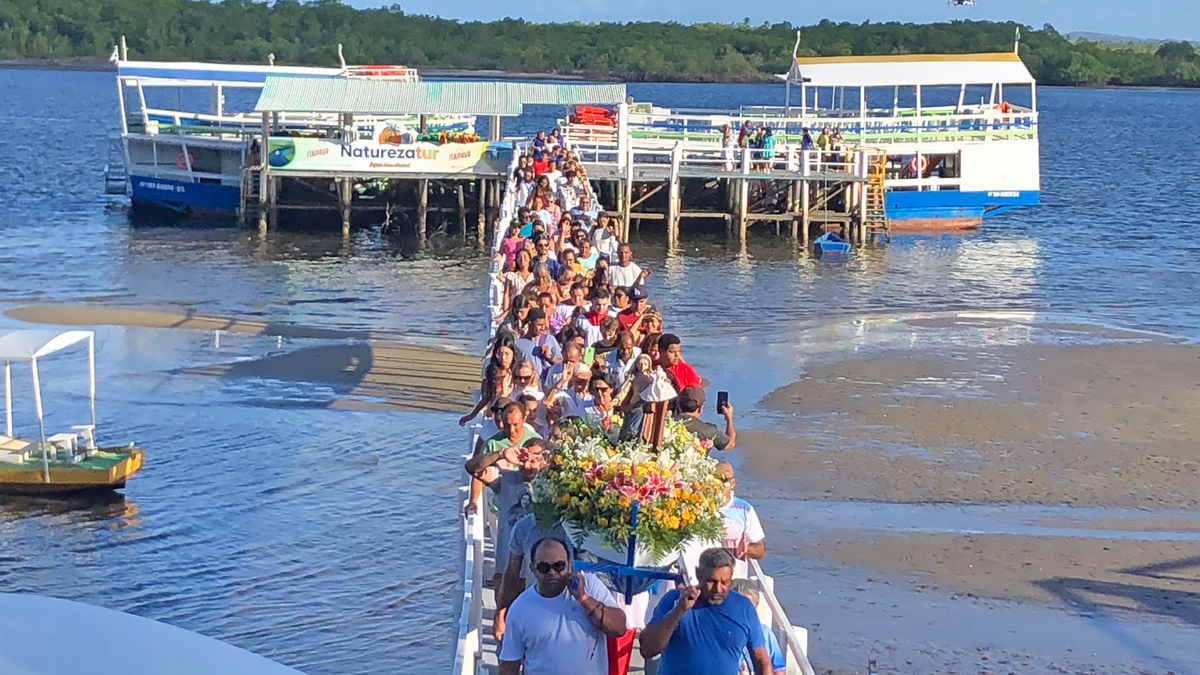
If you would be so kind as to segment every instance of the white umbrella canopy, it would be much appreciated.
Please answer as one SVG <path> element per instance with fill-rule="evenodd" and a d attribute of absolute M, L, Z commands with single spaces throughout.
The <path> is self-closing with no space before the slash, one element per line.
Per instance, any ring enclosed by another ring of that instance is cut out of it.
<path fill-rule="evenodd" d="M 28 361 L 43 357 L 94 337 L 93 331 L 75 330 L 62 332 L 49 330 L 15 330 L 0 333 L 0 361 Z"/>
<path fill-rule="evenodd" d="M 36 410 L 39 428 L 39 437 L 43 460 L 43 472 L 46 482 L 50 481 L 43 408 L 37 360 L 81 342 L 88 342 L 89 400 L 93 433 L 95 425 L 95 393 L 96 387 L 94 345 L 94 332 L 83 330 L 62 331 L 42 330 L 14 330 L 0 333 L 0 359 L 4 364 L 5 432 L 8 437 L 13 437 L 11 379 L 11 362 L 29 362 L 31 367 Z"/>

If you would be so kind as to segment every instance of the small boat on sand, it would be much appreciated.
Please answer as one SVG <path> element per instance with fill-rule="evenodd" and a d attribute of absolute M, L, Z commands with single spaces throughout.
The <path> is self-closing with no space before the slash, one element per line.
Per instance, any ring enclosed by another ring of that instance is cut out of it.
<path fill-rule="evenodd" d="M 42 330 L 15 330 L 0 333 L 0 360 L 4 363 L 5 433 L 0 434 L 0 494 L 19 494 L 57 495 L 89 491 L 120 489 L 143 466 L 144 450 L 129 445 L 122 447 L 100 447 L 96 445 L 94 332 L 79 330 L 62 332 Z M 90 423 L 70 427 L 69 431 L 47 436 L 38 365 L 40 359 L 83 343 L 87 343 Z M 11 372 L 14 363 L 28 363 L 31 371 L 38 432 L 36 440 L 18 438 L 13 431 L 13 398 Z"/>

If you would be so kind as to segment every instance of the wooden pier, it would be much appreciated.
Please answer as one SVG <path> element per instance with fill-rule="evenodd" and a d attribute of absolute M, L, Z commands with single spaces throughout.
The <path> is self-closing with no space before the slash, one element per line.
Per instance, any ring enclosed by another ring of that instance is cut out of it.
<path fill-rule="evenodd" d="M 432 231 L 455 234 L 483 246 L 500 215 L 501 203 L 518 155 L 527 150 L 527 139 L 501 138 L 501 117 L 519 114 L 527 103 L 556 103 L 569 107 L 584 102 L 612 105 L 614 123 L 606 128 L 583 127 L 561 120 L 566 145 L 582 163 L 604 209 L 622 216 L 625 236 L 646 222 L 663 221 L 669 242 L 674 246 L 689 223 L 723 220 L 729 234 L 745 242 L 751 227 L 770 228 L 805 245 L 821 231 L 835 230 L 851 242 L 865 242 L 887 220 L 880 207 L 867 204 L 877 195 L 868 187 L 870 166 L 867 154 L 855 148 L 823 152 L 786 144 L 770 152 L 747 148 L 724 148 L 710 141 L 637 137 L 628 130 L 624 85 L 535 85 L 515 83 L 351 82 L 294 78 L 269 78 L 255 110 L 263 115 L 262 142 L 242 176 L 241 216 L 265 232 L 283 219 L 338 223 L 345 237 L 357 221 L 406 229 L 423 243 Z M 354 123 L 363 116 L 421 115 L 423 133 L 425 116 L 450 113 L 488 117 L 488 138 L 430 142 L 396 139 L 390 130 L 366 134 Z M 299 132 L 279 126 L 280 114 L 335 113 L 340 126 L 315 127 Z"/>

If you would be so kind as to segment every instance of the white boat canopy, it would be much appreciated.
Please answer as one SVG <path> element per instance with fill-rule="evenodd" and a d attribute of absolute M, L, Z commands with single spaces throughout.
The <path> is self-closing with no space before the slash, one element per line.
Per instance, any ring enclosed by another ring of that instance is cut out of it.
<path fill-rule="evenodd" d="M 12 362 L 17 361 L 30 361 L 37 358 L 43 357 L 94 337 L 94 332 L 78 330 L 62 332 L 47 330 L 15 330 L 0 334 L 0 360 Z"/>
<path fill-rule="evenodd" d="M 1032 85 L 1036 81 L 1017 53 L 1013 52 L 966 54 L 922 54 L 816 57 L 797 57 L 788 75 L 788 82 L 817 87 L 871 87 L 1014 84 Z"/>
<path fill-rule="evenodd" d="M 92 331 L 76 330 L 63 332 L 44 330 L 14 330 L 0 334 L 0 361 L 4 361 L 5 428 L 7 437 L 13 438 L 11 368 L 13 362 L 30 362 L 43 461 L 44 480 L 49 481 L 49 469 L 44 422 L 44 414 L 40 386 L 38 359 L 86 341 L 88 346 L 89 394 L 90 418 L 94 434 L 95 420 L 95 396 L 96 388 L 94 342 L 94 335 Z"/>
<path fill-rule="evenodd" d="M 267 77 L 276 76 L 324 77 L 331 78 L 343 76 L 346 72 L 343 68 L 332 68 L 255 64 L 223 64 L 196 62 L 174 62 L 128 61 L 118 61 L 118 79 L 131 87 L 137 84 L 171 86 L 206 86 L 220 84 L 229 87 L 243 87 L 256 88 L 261 87 Z"/>

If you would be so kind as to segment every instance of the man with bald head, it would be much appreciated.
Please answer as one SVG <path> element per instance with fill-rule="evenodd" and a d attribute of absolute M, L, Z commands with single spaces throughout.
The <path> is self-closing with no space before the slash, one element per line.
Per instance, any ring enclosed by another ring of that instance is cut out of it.
<path fill-rule="evenodd" d="M 724 501 L 721 511 L 724 522 L 724 530 L 722 538 L 715 541 L 697 542 L 687 546 L 683 552 L 683 557 L 689 573 L 698 562 L 699 556 L 707 547 L 724 547 L 734 558 L 733 579 L 745 579 L 749 577 L 749 559 L 762 559 L 765 555 L 765 533 L 754 507 L 744 499 L 734 496 L 734 490 L 737 480 L 732 465 L 727 462 L 722 462 L 717 466 L 722 476 Z"/>
<path fill-rule="evenodd" d="M 749 567 L 747 559 L 761 560 L 765 555 L 765 533 L 754 507 L 744 499 L 734 496 L 734 488 L 737 482 L 733 466 L 728 462 L 721 462 L 718 467 L 723 477 L 725 503 L 721 509 L 725 524 L 723 545 L 731 551 L 736 559 L 733 571 L 735 578 L 748 578 Z"/>

